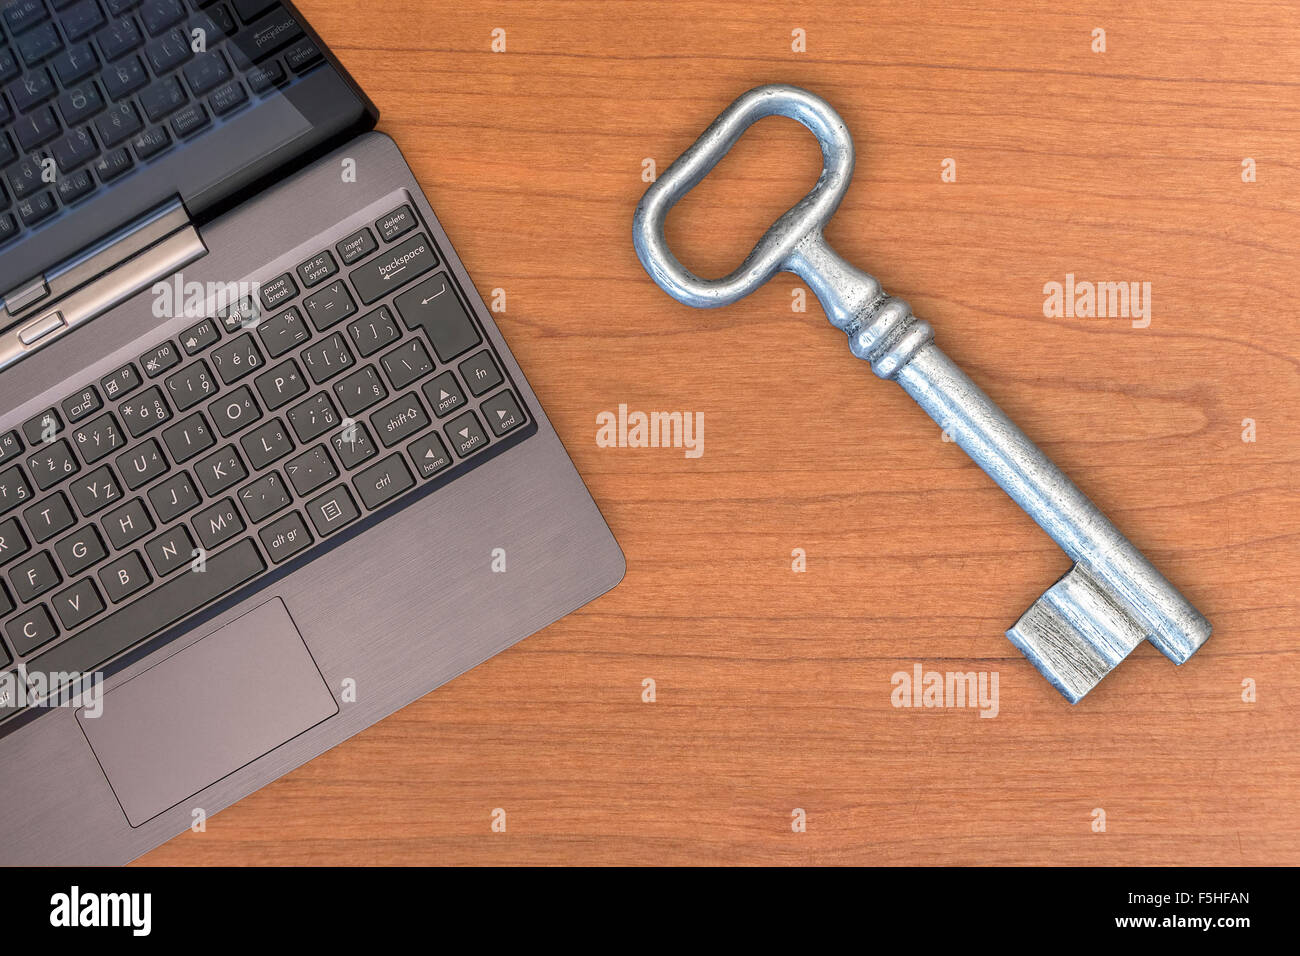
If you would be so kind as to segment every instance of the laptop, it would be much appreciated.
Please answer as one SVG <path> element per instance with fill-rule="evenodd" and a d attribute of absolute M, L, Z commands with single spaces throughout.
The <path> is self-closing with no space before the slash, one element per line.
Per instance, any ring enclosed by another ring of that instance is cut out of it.
<path fill-rule="evenodd" d="M 612 588 L 624 575 L 624 557 L 395 143 L 372 129 L 378 112 L 291 4 L 264 0 L 9 0 L 0 7 L 0 774 L 0 864 L 119 864 L 135 858 Z"/>

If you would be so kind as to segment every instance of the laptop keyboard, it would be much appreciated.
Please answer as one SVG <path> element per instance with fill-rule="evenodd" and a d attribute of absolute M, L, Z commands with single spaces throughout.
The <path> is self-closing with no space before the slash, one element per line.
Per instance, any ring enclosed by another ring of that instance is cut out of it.
<path fill-rule="evenodd" d="M 482 333 L 412 206 L 402 205 L 360 230 L 338 235 L 295 269 L 261 282 L 255 295 L 192 325 L 0 437 L 0 667 L 20 660 L 28 673 L 93 672 L 116 655 L 289 562 L 311 560 L 342 531 L 412 502 L 429 486 L 444 484 L 534 430 L 496 352 Z M 16 703 L 0 700 L 0 720 L 17 712 Z"/>
<path fill-rule="evenodd" d="M 80 203 L 104 186 L 143 167 L 185 141 L 216 126 L 262 97 L 273 95 L 324 60 L 321 51 L 284 7 L 270 0 L 10 0 L 0 7 L 0 192 L 0 246 L 48 220 L 66 207 Z"/>

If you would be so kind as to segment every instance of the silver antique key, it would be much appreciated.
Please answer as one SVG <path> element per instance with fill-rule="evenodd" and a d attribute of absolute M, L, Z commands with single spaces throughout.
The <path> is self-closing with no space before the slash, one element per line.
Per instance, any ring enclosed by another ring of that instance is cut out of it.
<path fill-rule="evenodd" d="M 1005 492 L 1041 526 L 1074 562 L 1071 569 L 1030 606 L 1006 635 L 1065 697 L 1076 703 L 1145 638 L 1178 665 L 1186 661 L 1210 637 L 1211 625 L 1114 526 L 1042 451 L 935 345 L 931 325 L 914 317 L 906 303 L 885 293 L 877 280 L 841 259 L 821 234 L 848 188 L 854 165 L 854 144 L 842 119 L 826 101 L 796 86 L 770 85 L 752 89 L 736 99 L 645 193 L 634 215 L 634 243 L 643 267 L 663 290 L 683 303 L 700 308 L 722 307 L 743 298 L 782 270 L 796 274 L 815 291 L 831 323 L 848 335 L 850 350 L 881 378 L 895 380 Z M 771 114 L 794 118 L 817 136 L 823 157 L 823 171 L 812 190 L 773 224 L 738 269 L 720 279 L 704 280 L 683 267 L 667 246 L 663 228 L 667 212 L 714 167 L 752 123 Z"/>

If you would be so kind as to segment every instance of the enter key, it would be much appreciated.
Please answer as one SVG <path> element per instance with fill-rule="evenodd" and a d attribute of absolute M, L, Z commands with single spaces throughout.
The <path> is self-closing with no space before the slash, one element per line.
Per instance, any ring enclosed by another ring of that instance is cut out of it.
<path fill-rule="evenodd" d="M 476 327 L 459 300 L 446 273 L 439 272 L 397 297 L 395 304 L 398 312 L 406 326 L 411 330 L 422 329 L 442 362 L 446 362 L 468 350 L 479 343 L 480 337 Z"/>

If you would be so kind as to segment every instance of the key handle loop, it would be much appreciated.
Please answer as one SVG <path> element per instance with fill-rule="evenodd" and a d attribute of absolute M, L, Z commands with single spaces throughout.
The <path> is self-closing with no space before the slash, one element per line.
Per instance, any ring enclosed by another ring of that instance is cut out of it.
<path fill-rule="evenodd" d="M 792 271 L 799 245 L 813 235 L 819 244 L 821 231 L 837 209 L 851 181 L 855 158 L 853 141 L 843 120 L 823 98 L 792 85 L 774 84 L 752 88 L 732 102 L 702 134 L 646 191 L 636 210 L 633 229 L 636 252 L 647 273 L 667 294 L 692 307 L 713 308 L 729 305 L 755 291 L 779 271 Z M 666 214 L 718 164 L 751 125 L 763 118 L 776 115 L 792 118 L 815 134 L 823 157 L 823 170 L 812 189 L 773 223 L 737 269 L 720 279 L 705 279 L 688 270 L 673 254 L 663 233 Z"/>

